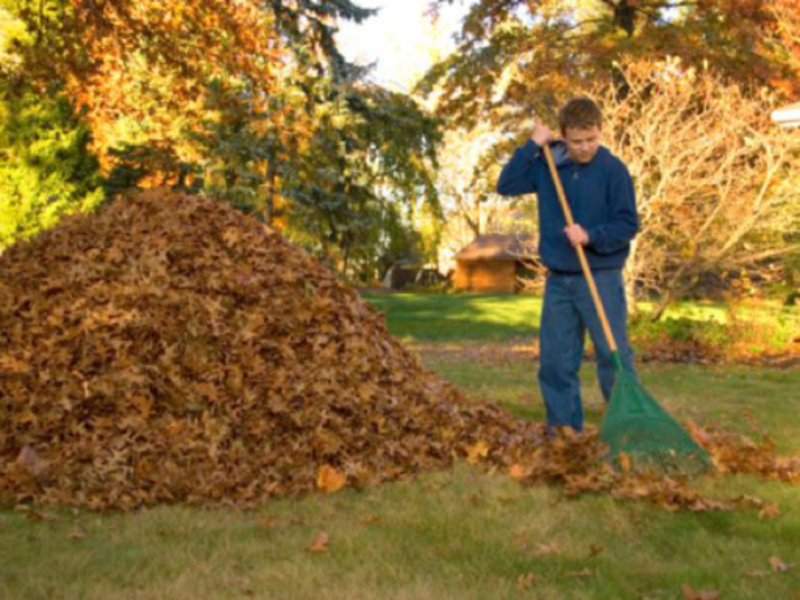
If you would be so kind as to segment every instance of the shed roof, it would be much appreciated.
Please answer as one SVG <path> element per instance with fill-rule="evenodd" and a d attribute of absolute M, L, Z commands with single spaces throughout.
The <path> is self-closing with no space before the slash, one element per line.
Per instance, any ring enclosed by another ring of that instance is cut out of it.
<path fill-rule="evenodd" d="M 507 261 L 513 261 L 533 258 L 535 253 L 531 245 L 532 236 L 526 235 L 490 234 L 479 236 L 455 255 L 455 260 L 462 261 L 492 260 Z"/>

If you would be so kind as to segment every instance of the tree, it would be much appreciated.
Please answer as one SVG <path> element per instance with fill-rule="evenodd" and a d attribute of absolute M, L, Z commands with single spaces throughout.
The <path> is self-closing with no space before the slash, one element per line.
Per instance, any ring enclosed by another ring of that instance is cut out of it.
<path fill-rule="evenodd" d="M 436 211 L 439 201 L 432 177 L 439 140 L 438 122 L 427 115 L 407 96 L 367 84 L 357 84 L 333 96 L 331 102 L 317 105 L 316 110 L 315 129 L 307 151 L 301 154 L 296 169 L 288 171 L 282 185 L 283 193 L 291 199 L 290 225 L 316 239 L 315 250 L 327 260 L 338 263 L 343 271 L 350 270 L 353 259 L 361 266 L 355 270 L 373 271 L 376 259 L 381 262 L 379 249 L 377 256 L 367 259 L 364 250 L 389 247 L 394 243 L 380 231 L 388 218 L 396 226 L 400 206 L 413 207 L 422 198 Z M 394 226 L 386 230 L 398 232 Z"/>
<path fill-rule="evenodd" d="M 436 122 L 417 104 L 404 96 L 362 83 L 364 70 L 346 62 L 336 46 L 334 36 L 338 20 L 363 20 L 375 11 L 358 7 L 347 0 L 245 0 L 234 3 L 223 0 L 201 0 L 197 2 L 109 0 L 4 0 L 9 14 L 28 32 L 17 52 L 19 70 L 6 69 L 11 94 L 27 85 L 67 98 L 83 114 L 110 193 L 133 187 L 169 185 L 207 191 L 263 218 L 268 224 L 293 226 L 297 233 L 318 235 L 308 246 L 340 261 L 342 268 L 375 260 L 363 258 L 373 247 L 382 223 L 391 222 L 391 232 L 404 220 L 400 213 L 423 198 L 435 209 L 436 199 L 431 173 L 439 137 Z"/>
<path fill-rule="evenodd" d="M 634 280 L 645 294 L 661 297 L 657 318 L 673 299 L 682 297 L 703 275 L 755 269 L 767 259 L 800 253 L 800 243 L 791 239 L 800 224 L 800 194 L 792 178 L 800 164 L 800 144 L 791 132 L 774 127 L 769 118 L 770 110 L 776 106 L 776 96 L 766 93 L 750 95 L 734 84 L 727 84 L 710 69 L 692 69 L 676 59 L 660 63 L 640 62 L 620 67 L 630 93 L 622 99 L 611 84 L 595 91 L 605 113 L 605 141 L 628 164 L 636 186 L 641 225 L 628 265 Z"/>
<path fill-rule="evenodd" d="M 614 65 L 624 59 L 663 59 L 669 56 L 680 57 L 686 66 L 713 65 L 725 80 L 751 85 L 769 85 L 787 98 L 800 91 L 800 80 L 796 60 L 796 23 L 782 18 L 793 10 L 795 16 L 800 10 L 797 0 L 780 0 L 780 8 L 761 0 L 541 0 L 478 0 L 463 24 L 460 46 L 452 56 L 433 67 L 419 89 L 426 91 L 441 89 L 441 110 L 460 125 L 487 119 L 509 131 L 533 113 L 552 119 L 556 102 L 601 80 L 613 80 L 622 94 L 626 83 Z M 440 5 L 453 0 L 439 0 Z"/>

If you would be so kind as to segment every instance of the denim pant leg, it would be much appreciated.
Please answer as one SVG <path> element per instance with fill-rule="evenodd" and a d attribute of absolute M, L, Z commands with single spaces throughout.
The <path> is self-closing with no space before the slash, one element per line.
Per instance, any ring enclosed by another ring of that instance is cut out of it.
<path fill-rule="evenodd" d="M 546 284 L 540 330 L 540 365 L 538 378 L 546 409 L 548 431 L 555 427 L 570 426 L 577 431 L 581 431 L 583 427 L 583 417 L 580 394 L 580 384 L 578 375 L 584 347 L 585 327 L 581 317 L 574 304 L 574 296 L 577 277 L 557 275 L 549 275 Z"/>
<path fill-rule="evenodd" d="M 627 308 L 622 270 L 603 270 L 593 273 L 596 285 L 618 348 L 620 359 L 627 370 L 633 373 L 633 353 L 628 340 L 627 325 Z M 597 359 L 597 368 L 598 378 L 603 395 L 607 402 L 610 398 L 615 378 L 614 368 L 609 347 L 586 281 L 582 278 L 577 304 L 579 310 L 589 331 L 594 346 Z"/>

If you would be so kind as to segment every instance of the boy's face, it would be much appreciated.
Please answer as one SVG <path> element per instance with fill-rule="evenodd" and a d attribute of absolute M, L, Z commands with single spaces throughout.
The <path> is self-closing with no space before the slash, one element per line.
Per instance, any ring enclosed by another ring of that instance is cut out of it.
<path fill-rule="evenodd" d="M 567 128 L 564 134 L 564 139 L 569 153 L 573 161 L 582 164 L 587 164 L 593 159 L 598 150 L 601 136 L 601 129 L 597 126 L 593 126 L 588 128 Z"/>

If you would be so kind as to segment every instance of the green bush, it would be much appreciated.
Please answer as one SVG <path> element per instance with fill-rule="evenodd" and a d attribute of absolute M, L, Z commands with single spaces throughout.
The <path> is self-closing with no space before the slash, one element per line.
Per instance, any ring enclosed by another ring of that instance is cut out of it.
<path fill-rule="evenodd" d="M 45 96 L 28 91 L 18 94 L 3 89 L 0 93 L 0 250 L 20 239 L 28 238 L 56 224 L 63 215 L 79 211 L 86 212 L 96 207 L 104 200 L 98 162 L 88 149 L 90 134 L 88 128 L 74 113 L 68 100 L 60 96 Z"/>

